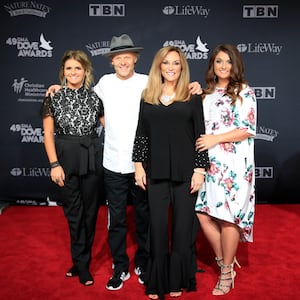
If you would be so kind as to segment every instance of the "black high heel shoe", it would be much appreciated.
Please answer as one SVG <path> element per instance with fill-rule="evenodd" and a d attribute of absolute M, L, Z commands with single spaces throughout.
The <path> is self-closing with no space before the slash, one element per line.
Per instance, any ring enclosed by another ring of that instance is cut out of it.
<path fill-rule="evenodd" d="M 69 278 L 72 277 L 78 276 L 79 274 L 77 269 L 74 265 L 66 272 L 65 276 Z"/>
<path fill-rule="evenodd" d="M 85 271 L 80 271 L 78 275 L 79 275 L 79 279 L 80 283 L 84 285 L 85 286 L 90 286 L 94 284 L 94 280 L 92 276 L 88 270 L 83 270 Z"/>

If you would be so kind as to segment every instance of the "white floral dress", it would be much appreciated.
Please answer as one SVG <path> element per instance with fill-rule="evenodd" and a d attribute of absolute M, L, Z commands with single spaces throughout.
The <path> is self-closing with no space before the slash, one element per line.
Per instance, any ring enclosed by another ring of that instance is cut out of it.
<path fill-rule="evenodd" d="M 221 143 L 213 147 L 208 150 L 210 163 L 210 168 L 206 174 L 205 183 L 199 191 L 195 209 L 198 212 L 204 212 L 213 217 L 233 223 L 239 226 L 241 230 L 241 241 L 253 242 L 254 204 L 255 206 L 255 180 L 254 176 L 255 172 L 254 155 L 254 138 L 250 137 L 240 142 Z M 231 98 L 224 96 L 224 89 L 216 89 L 214 93 L 206 96 L 203 103 L 205 122 L 206 134 L 218 134 L 228 132 L 234 129 L 241 129 L 246 131 L 254 136 L 256 132 L 256 99 L 253 91 L 250 87 L 246 86 L 240 93 L 243 101 L 237 100 L 236 105 L 231 106 Z"/>

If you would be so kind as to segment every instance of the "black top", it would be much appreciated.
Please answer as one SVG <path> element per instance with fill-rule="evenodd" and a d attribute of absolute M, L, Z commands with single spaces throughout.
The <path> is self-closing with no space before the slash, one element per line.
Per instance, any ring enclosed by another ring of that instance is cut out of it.
<path fill-rule="evenodd" d="M 49 116 L 53 117 L 55 121 L 55 133 L 64 135 L 85 136 L 90 135 L 96 132 L 96 128 L 98 124 L 99 117 L 103 115 L 104 111 L 103 105 L 101 100 L 93 90 L 88 90 L 83 87 L 77 90 L 74 90 L 63 86 L 53 97 L 45 97 L 42 108 L 42 118 Z"/>
<path fill-rule="evenodd" d="M 133 162 L 146 162 L 146 168 L 147 176 L 153 179 L 169 179 L 175 181 L 183 181 L 190 180 L 193 173 L 193 169 L 199 167 L 207 169 L 209 165 L 208 152 L 206 151 L 198 152 L 195 148 L 195 141 L 200 135 L 205 133 L 205 129 L 203 113 L 202 100 L 200 96 L 196 95 L 191 97 L 191 101 L 181 102 L 173 102 L 170 106 L 158 105 L 152 105 L 141 101 L 139 118 L 134 145 L 133 154 Z"/>

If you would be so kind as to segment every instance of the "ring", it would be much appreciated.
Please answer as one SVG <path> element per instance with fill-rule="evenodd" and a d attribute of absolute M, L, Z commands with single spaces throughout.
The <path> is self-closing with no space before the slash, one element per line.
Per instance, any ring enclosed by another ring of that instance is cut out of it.
<path fill-rule="evenodd" d="M 139 183 L 135 182 L 135 185 L 138 186 L 138 184 Z"/>
<path fill-rule="evenodd" d="M 201 147 L 205 147 L 205 144 L 202 144 Z"/>

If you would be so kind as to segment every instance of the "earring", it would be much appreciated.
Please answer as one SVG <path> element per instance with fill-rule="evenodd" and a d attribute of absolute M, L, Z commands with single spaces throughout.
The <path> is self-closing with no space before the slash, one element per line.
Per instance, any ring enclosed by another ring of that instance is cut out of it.
<path fill-rule="evenodd" d="M 84 75 L 81 86 L 84 86 L 85 82 L 86 76 Z"/>

